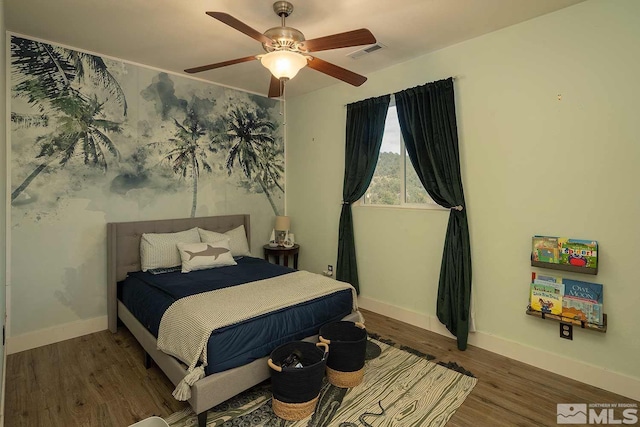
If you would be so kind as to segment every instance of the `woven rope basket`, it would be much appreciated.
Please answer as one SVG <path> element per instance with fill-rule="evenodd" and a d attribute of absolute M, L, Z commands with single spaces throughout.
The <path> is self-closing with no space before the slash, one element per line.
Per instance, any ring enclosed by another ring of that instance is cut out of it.
<path fill-rule="evenodd" d="M 320 330 L 319 341 L 328 344 L 331 352 L 327 361 L 326 374 L 328 381 L 333 385 L 342 388 L 351 388 L 357 386 L 363 381 L 364 375 L 364 365 L 366 350 L 367 334 L 363 323 L 357 322 L 340 321 L 323 326 Z"/>
<path fill-rule="evenodd" d="M 274 350 L 268 362 L 271 371 L 272 389 L 273 394 L 272 407 L 275 414 L 282 419 L 291 421 L 303 419 L 313 413 L 317 404 L 324 376 L 329 347 L 324 343 L 314 343 L 299 341 L 295 341 L 283 345 Z M 301 356 L 301 362 L 304 366 L 300 368 L 282 367 L 278 365 L 293 351 L 297 351 Z"/>

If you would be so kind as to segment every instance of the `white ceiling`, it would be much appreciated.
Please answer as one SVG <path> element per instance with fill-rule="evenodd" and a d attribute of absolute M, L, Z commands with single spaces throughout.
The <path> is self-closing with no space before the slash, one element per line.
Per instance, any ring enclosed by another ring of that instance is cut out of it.
<path fill-rule="evenodd" d="M 182 69 L 263 53 L 260 43 L 206 15 L 205 10 L 226 12 L 260 32 L 280 25 L 280 19 L 272 10 L 273 0 L 4 0 L 7 30 L 100 54 L 183 74 Z M 585 0 L 397 0 L 393 1 L 371 0 L 290 0 L 295 6 L 294 12 L 287 20 L 287 25 L 299 29 L 309 39 L 360 28 L 368 28 L 386 48 L 355 60 L 345 56 L 360 48 L 348 48 L 316 53 L 317 57 L 364 75 L 425 54 L 580 2 Z M 197 74 L 202 79 L 266 95 L 269 84 L 269 73 L 257 60 Z M 346 84 L 306 67 L 287 86 L 287 96 L 295 96 L 335 84 Z"/>

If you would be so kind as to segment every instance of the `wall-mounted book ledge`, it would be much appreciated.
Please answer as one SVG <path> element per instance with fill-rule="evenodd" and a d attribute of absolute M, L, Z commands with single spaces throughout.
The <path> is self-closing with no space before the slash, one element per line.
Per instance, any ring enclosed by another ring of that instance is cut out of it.
<path fill-rule="evenodd" d="M 595 268 L 584 267 L 565 264 L 557 264 L 546 262 L 532 260 L 531 261 L 531 266 L 549 269 L 559 270 L 572 272 L 584 274 L 597 275 L 598 271 L 597 265 Z"/>
<path fill-rule="evenodd" d="M 605 313 L 602 315 L 604 324 L 600 325 L 583 321 L 577 320 L 559 315 L 541 312 L 541 311 L 534 310 L 528 307 L 525 314 L 540 318 L 553 321 L 570 324 L 581 327 L 582 329 L 586 329 L 604 333 L 606 333 L 607 329 L 607 314 Z"/>

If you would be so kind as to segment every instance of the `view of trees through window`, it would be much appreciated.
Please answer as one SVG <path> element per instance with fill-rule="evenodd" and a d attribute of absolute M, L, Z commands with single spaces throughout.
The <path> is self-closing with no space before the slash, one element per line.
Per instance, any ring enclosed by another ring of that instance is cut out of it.
<path fill-rule="evenodd" d="M 370 185 L 364 197 L 364 203 L 368 205 L 396 205 L 414 204 L 433 205 L 434 203 L 422 185 L 416 173 L 406 152 L 402 139 L 395 105 L 391 106 L 388 111 L 382 144 L 377 165 Z"/>

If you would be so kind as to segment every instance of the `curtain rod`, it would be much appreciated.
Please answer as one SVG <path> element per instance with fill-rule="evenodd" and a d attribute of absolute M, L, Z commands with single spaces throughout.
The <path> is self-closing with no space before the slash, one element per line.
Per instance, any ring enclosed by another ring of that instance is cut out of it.
<path fill-rule="evenodd" d="M 457 80 L 461 77 L 457 76 L 453 76 L 442 79 L 436 80 L 432 82 L 428 82 L 424 84 L 432 83 L 436 81 L 443 80 L 450 78 L 455 81 L 456 80 Z M 343 107 L 347 107 L 349 104 L 361 101 L 363 100 L 358 100 L 360 101 L 353 101 L 347 104 L 343 104 Z M 390 93 L 386 95 L 388 95 L 393 97 L 394 93 Z M 382 95 L 376 95 L 379 96 L 384 96 L 384 94 Z M 420 86 L 419 84 L 418 86 Z M 375 95 L 374 97 L 376 97 Z"/>

